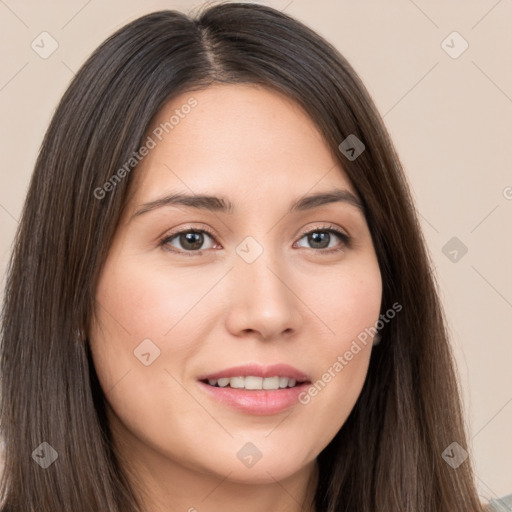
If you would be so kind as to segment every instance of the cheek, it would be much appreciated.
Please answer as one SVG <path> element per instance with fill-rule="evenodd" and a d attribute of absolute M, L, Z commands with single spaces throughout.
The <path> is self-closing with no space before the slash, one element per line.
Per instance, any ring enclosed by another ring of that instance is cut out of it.
<path fill-rule="evenodd" d="M 192 270 L 169 273 L 169 269 L 161 269 L 134 257 L 120 259 L 106 264 L 96 291 L 97 309 L 101 324 L 108 327 L 110 340 L 119 342 L 123 348 L 127 348 L 126 343 L 133 345 L 132 349 L 144 339 L 165 340 L 172 338 L 173 328 L 179 330 L 179 325 L 205 292 L 208 283 L 198 281 Z M 173 350 L 180 348 L 179 338 L 173 340 Z"/>
<path fill-rule="evenodd" d="M 317 315 L 327 330 L 326 334 L 327 346 L 338 351 L 343 349 L 350 341 L 368 328 L 374 326 L 378 319 L 380 311 L 382 294 L 382 287 L 380 270 L 376 261 L 370 258 L 368 262 L 361 261 L 356 264 L 349 265 L 335 269 L 331 272 L 317 278 L 307 277 L 311 281 L 305 289 L 313 290 L 308 294 L 308 299 L 311 303 L 311 308 Z"/>
<path fill-rule="evenodd" d="M 316 437 L 315 446 L 326 445 L 343 425 L 354 406 L 364 385 L 371 353 L 373 329 L 379 319 L 382 291 L 381 274 L 377 263 L 373 259 L 360 266 L 353 265 L 348 272 L 341 268 L 332 273 L 329 279 L 324 279 L 322 287 L 315 288 L 315 292 L 309 295 L 314 310 L 321 319 L 324 327 L 328 328 L 327 333 L 315 347 L 315 357 L 318 362 L 318 371 L 312 385 L 298 398 L 318 427 L 311 427 Z"/>
<path fill-rule="evenodd" d="M 97 374 L 103 389 L 107 391 L 118 385 L 123 376 L 129 372 L 128 380 L 138 379 L 141 385 L 136 390 L 137 395 L 148 391 L 150 386 L 160 386 L 155 380 L 159 370 L 163 370 L 163 354 L 169 351 L 169 344 L 172 340 L 173 359 L 179 362 L 185 355 L 184 351 L 194 349 L 190 345 L 186 346 L 180 339 L 172 336 L 173 329 L 186 314 L 190 301 L 197 300 L 190 288 L 182 285 L 180 281 L 164 279 L 149 265 L 142 265 L 134 259 L 113 257 L 106 262 L 96 290 L 96 314 L 90 330 L 91 349 Z M 151 366 L 145 366 L 149 359 Z"/>
<path fill-rule="evenodd" d="M 335 334 L 332 338 L 332 342 L 326 344 L 326 354 L 328 358 L 327 373 L 332 376 L 332 381 L 337 383 L 332 388 L 340 387 L 355 399 L 354 394 L 358 394 L 363 385 L 371 353 L 371 349 L 381 306 L 382 288 L 380 269 L 373 259 L 371 264 L 362 265 L 343 277 L 332 291 L 332 301 L 331 312 Z M 324 380 L 330 377 L 324 373 Z"/>
<path fill-rule="evenodd" d="M 107 261 L 96 290 L 96 319 L 92 322 L 90 330 L 90 343 L 95 368 L 99 381 L 118 425 L 118 420 L 139 438 L 150 444 L 161 439 L 164 445 L 171 446 L 176 453 L 180 451 L 180 445 L 175 443 L 162 432 L 162 425 L 169 424 L 171 418 L 183 418 L 173 423 L 174 434 L 183 440 L 195 427 L 195 420 L 203 412 L 177 382 L 184 382 L 189 358 L 199 350 L 201 336 L 187 336 L 191 331 L 190 319 L 194 314 L 187 315 L 205 292 L 205 285 L 198 289 L 190 285 L 194 277 L 184 272 L 166 275 L 151 265 L 144 265 L 129 258 L 113 258 Z M 144 356 L 148 352 L 149 356 L 149 365 L 144 364 Z"/>

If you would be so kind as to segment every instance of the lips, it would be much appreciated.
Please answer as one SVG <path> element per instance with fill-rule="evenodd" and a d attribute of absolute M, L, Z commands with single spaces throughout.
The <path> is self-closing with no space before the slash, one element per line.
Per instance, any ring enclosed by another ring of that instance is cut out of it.
<path fill-rule="evenodd" d="M 217 380 L 221 379 L 243 377 L 258 377 L 263 379 L 276 377 L 289 379 L 299 383 L 309 382 L 311 381 L 308 375 L 294 367 L 287 364 L 275 364 L 266 366 L 262 366 L 253 364 L 248 364 L 229 368 L 213 373 L 202 375 L 197 379 L 204 382 Z"/>
<path fill-rule="evenodd" d="M 298 395 L 312 383 L 310 377 L 298 369 L 286 364 L 278 364 L 266 366 L 252 365 L 253 364 L 228 368 L 214 373 L 203 375 L 198 378 L 201 389 L 214 401 L 228 406 L 246 414 L 255 415 L 274 415 L 282 412 L 298 404 Z"/>

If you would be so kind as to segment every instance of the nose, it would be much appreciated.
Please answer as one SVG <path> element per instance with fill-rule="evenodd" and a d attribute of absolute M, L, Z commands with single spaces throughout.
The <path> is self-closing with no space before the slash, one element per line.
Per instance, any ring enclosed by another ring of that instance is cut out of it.
<path fill-rule="evenodd" d="M 265 340 L 276 340 L 280 338 L 289 338 L 299 331 L 302 322 L 301 309 L 302 302 L 294 292 L 292 272 L 280 261 L 269 257 L 265 251 L 255 261 L 248 263 L 239 257 L 235 262 L 235 267 L 229 274 L 230 278 L 229 291 L 229 306 L 226 321 L 226 327 L 234 336 L 243 337 L 248 335 Z"/>

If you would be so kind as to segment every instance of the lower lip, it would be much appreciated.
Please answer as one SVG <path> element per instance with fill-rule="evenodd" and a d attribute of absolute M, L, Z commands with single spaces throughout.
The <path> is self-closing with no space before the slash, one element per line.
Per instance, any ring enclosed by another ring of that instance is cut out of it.
<path fill-rule="evenodd" d="M 220 402 L 246 413 L 256 415 L 270 415 L 282 412 L 298 403 L 298 395 L 308 388 L 309 384 L 305 383 L 289 388 L 284 388 L 276 390 L 249 390 L 226 387 L 215 387 L 203 382 L 198 382 L 209 395 Z"/>

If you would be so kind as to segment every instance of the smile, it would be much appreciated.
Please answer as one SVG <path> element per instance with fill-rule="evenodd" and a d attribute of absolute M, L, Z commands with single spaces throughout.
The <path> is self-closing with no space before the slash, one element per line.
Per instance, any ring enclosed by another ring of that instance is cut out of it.
<path fill-rule="evenodd" d="M 213 379 L 207 379 L 208 384 L 211 386 L 224 388 L 228 387 L 236 389 L 255 390 L 276 390 L 295 387 L 298 384 L 296 380 L 292 378 L 277 376 L 270 377 L 248 376 L 237 376 L 237 377 Z"/>

